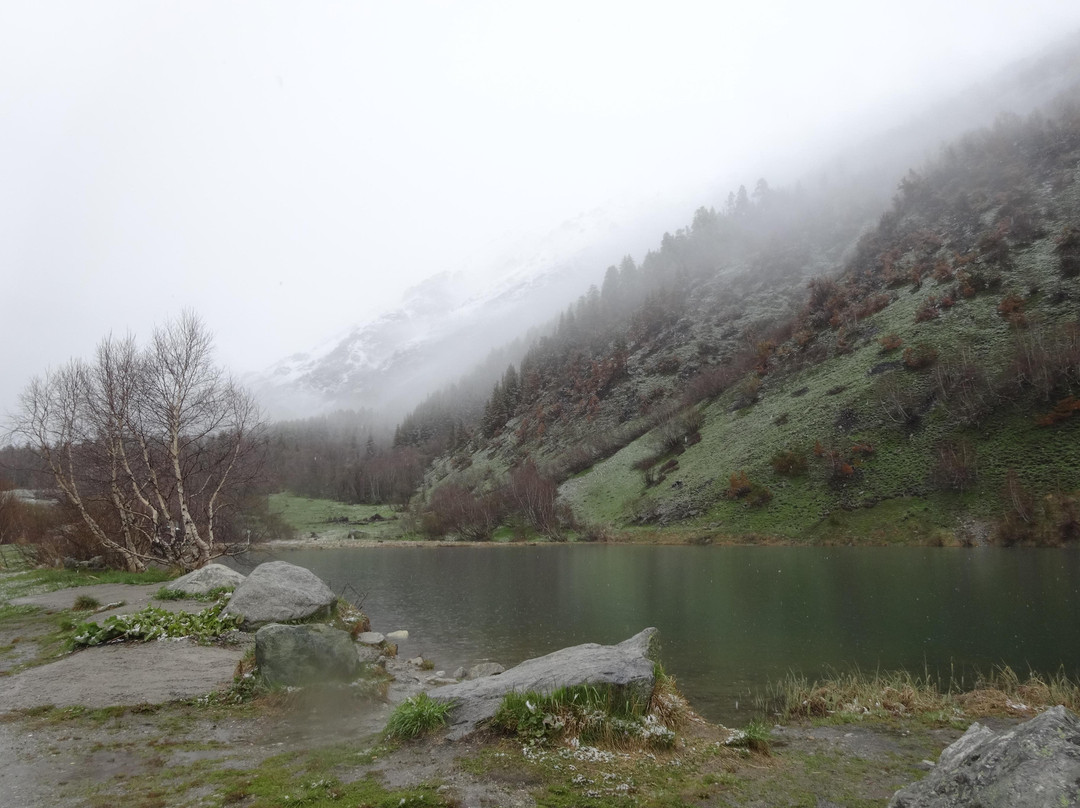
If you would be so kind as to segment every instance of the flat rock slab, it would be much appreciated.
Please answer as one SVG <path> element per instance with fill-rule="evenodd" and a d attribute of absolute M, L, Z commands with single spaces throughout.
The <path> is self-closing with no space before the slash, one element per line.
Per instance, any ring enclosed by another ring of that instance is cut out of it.
<path fill-rule="evenodd" d="M 456 703 L 449 717 L 451 723 L 447 738 L 457 740 L 474 731 L 478 724 L 492 718 L 506 693 L 532 691 L 548 694 L 562 687 L 584 684 L 605 684 L 635 692 L 643 699 L 649 699 L 654 683 L 654 662 L 649 656 L 651 641 L 657 630 L 648 627 L 638 634 L 616 645 L 602 645 L 590 643 L 563 649 L 544 656 L 528 660 L 502 673 L 438 688 L 430 692 L 432 698 Z"/>
<path fill-rule="evenodd" d="M 889 804 L 889 808 L 1056 808 L 1080 805 L 1080 718 L 1058 705 L 1008 731 L 999 733 L 975 722 L 963 736 L 943 751 L 935 768 L 922 780 L 896 792 Z"/>
<path fill-rule="evenodd" d="M 143 643 L 127 643 L 92 647 L 43 666 L 32 668 L 13 676 L 0 679 L 0 710 L 14 710 L 51 705 L 62 707 L 78 705 L 94 708 L 142 704 L 155 704 L 195 697 L 219 690 L 230 684 L 244 650 L 237 647 L 201 646 L 186 640 Z"/>

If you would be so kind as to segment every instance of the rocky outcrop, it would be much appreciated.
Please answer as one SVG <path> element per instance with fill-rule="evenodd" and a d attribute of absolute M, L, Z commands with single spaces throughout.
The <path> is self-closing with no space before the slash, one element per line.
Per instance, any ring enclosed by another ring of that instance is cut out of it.
<path fill-rule="evenodd" d="M 302 620 L 324 614 L 328 614 L 337 597 L 324 582 L 307 569 L 280 560 L 259 565 L 250 574 L 235 590 L 222 614 L 242 616 L 242 629 L 252 630 L 267 624 Z"/>
<path fill-rule="evenodd" d="M 1080 805 L 1080 718 L 1058 705 L 1007 732 L 998 733 L 975 722 L 962 737 L 943 751 L 936 767 L 925 779 L 896 792 L 889 804 L 889 808 L 1052 808 Z"/>
<path fill-rule="evenodd" d="M 235 589 L 245 580 L 245 576 L 238 572 L 224 565 L 216 563 L 212 563 L 178 578 L 164 586 L 165 590 L 178 592 L 188 595 L 204 595 L 215 589 Z"/>
<path fill-rule="evenodd" d="M 290 625 L 272 624 L 260 628 L 255 635 L 256 663 L 261 674 L 269 685 L 301 686 L 332 681 L 351 681 L 358 673 L 360 662 L 356 647 L 348 633 L 323 624 Z"/>
<path fill-rule="evenodd" d="M 656 632 L 656 628 L 648 628 L 624 642 L 608 646 L 590 643 L 563 649 L 544 656 L 528 660 L 500 674 L 483 677 L 435 689 L 430 694 L 432 698 L 455 703 L 450 715 L 449 739 L 459 739 L 473 731 L 477 725 L 493 716 L 505 694 L 513 691 L 550 693 L 561 687 L 585 684 L 602 684 L 624 689 L 630 694 L 647 701 L 651 694 L 655 679 L 653 662 L 649 656 L 651 641 Z"/>

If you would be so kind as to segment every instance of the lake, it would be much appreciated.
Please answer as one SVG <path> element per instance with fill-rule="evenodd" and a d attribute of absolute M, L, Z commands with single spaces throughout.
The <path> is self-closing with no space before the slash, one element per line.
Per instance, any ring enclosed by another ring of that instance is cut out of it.
<path fill-rule="evenodd" d="M 1066 550 L 895 548 L 690 547 L 604 545 L 555 545 L 547 546 L 437 547 L 430 546 L 278 551 L 273 556 L 310 569 L 341 593 L 349 586 L 363 597 L 363 607 L 376 630 L 408 629 L 411 637 L 399 647 L 405 657 L 423 655 L 447 673 L 485 658 L 509 665 L 576 643 L 616 643 L 651 625 L 660 629 L 662 663 L 697 710 L 712 720 L 741 724 L 754 715 L 752 695 L 791 670 L 812 677 L 857 666 L 864 670 L 901 668 L 970 677 L 972 671 L 1006 663 L 1019 672 L 1080 672 L 1080 551 Z"/>

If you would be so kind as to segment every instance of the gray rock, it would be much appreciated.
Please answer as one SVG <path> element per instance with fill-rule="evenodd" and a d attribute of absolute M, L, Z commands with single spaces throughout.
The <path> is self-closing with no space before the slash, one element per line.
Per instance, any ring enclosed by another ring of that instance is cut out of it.
<path fill-rule="evenodd" d="M 357 641 L 366 645 L 380 645 L 386 640 L 382 633 L 371 631 L 366 632 L 361 632 L 357 637 Z"/>
<path fill-rule="evenodd" d="M 501 674 L 506 670 L 504 666 L 494 662 L 482 662 L 470 668 L 466 675 L 467 679 L 472 680 Z"/>
<path fill-rule="evenodd" d="M 654 682 L 654 665 L 648 654 L 656 628 L 649 628 L 617 645 L 606 646 L 590 643 L 560 650 L 539 658 L 527 660 L 499 675 L 466 681 L 433 690 L 430 694 L 432 698 L 455 703 L 449 717 L 451 723 L 447 737 L 453 740 L 460 739 L 476 729 L 477 725 L 493 716 L 505 694 L 513 691 L 549 693 L 561 687 L 583 684 L 605 684 L 624 689 L 630 695 L 646 701 L 651 695 Z"/>
<path fill-rule="evenodd" d="M 462 667 L 457 667 L 452 674 L 452 677 L 456 680 L 460 680 L 465 678 L 466 674 L 466 670 Z"/>
<path fill-rule="evenodd" d="M 307 569 L 281 561 L 259 564 L 235 590 L 223 613 L 242 616 L 243 620 L 242 627 L 246 630 L 252 630 L 266 624 L 303 620 L 323 613 L 328 614 L 336 598 L 334 594 L 324 582 Z"/>
<path fill-rule="evenodd" d="M 284 625 L 272 624 L 261 627 L 255 634 L 256 663 L 261 674 L 270 685 L 300 686 L 333 681 L 350 681 L 356 676 L 360 666 L 357 650 L 348 633 L 324 624 Z"/>
<path fill-rule="evenodd" d="M 210 563 L 167 584 L 163 588 L 167 590 L 179 592 L 189 595 L 204 595 L 212 590 L 222 588 L 235 589 L 245 580 L 245 576 L 238 572 L 222 564 Z"/>
<path fill-rule="evenodd" d="M 889 808 L 1053 808 L 1080 805 L 1080 718 L 1058 705 L 1007 732 L 998 733 L 975 722 L 962 737 L 943 751 L 936 767 L 922 780 L 896 792 L 889 804 Z"/>

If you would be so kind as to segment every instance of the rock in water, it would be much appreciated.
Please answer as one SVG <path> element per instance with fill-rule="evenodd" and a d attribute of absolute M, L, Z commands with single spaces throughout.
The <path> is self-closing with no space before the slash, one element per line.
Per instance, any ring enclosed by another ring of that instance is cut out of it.
<path fill-rule="evenodd" d="M 323 613 L 328 614 L 337 597 L 324 582 L 307 569 L 281 561 L 259 564 L 235 591 L 222 613 L 242 616 L 243 620 L 242 627 L 246 630 L 252 630 L 269 623 L 303 620 Z"/>
<path fill-rule="evenodd" d="M 942 752 L 937 767 L 922 780 L 896 792 L 889 804 L 889 808 L 1055 808 L 1080 805 L 1080 718 L 1058 705 L 1007 732 L 997 733 L 975 722 L 963 736 Z"/>
<path fill-rule="evenodd" d="M 607 646 L 590 643 L 563 649 L 541 657 L 528 660 L 499 674 L 438 688 L 429 694 L 437 700 L 456 702 L 449 717 L 451 722 L 448 738 L 459 739 L 473 731 L 479 723 L 493 717 L 504 695 L 513 691 L 523 692 L 532 691 L 548 694 L 562 687 L 584 684 L 609 685 L 623 689 L 630 695 L 646 701 L 650 698 L 655 681 L 653 661 L 649 657 L 650 646 L 657 629 L 648 628 L 620 644 Z"/>
<path fill-rule="evenodd" d="M 360 664 L 357 650 L 348 633 L 323 624 L 288 625 L 270 624 L 259 629 L 255 634 L 256 662 L 261 674 L 270 685 L 300 686 L 330 681 L 351 681 L 357 674 Z"/>
<path fill-rule="evenodd" d="M 238 572 L 224 565 L 216 563 L 210 563 L 167 584 L 163 588 L 170 591 L 174 591 L 189 595 L 203 595 L 215 589 L 235 589 L 245 580 L 245 576 Z"/>

